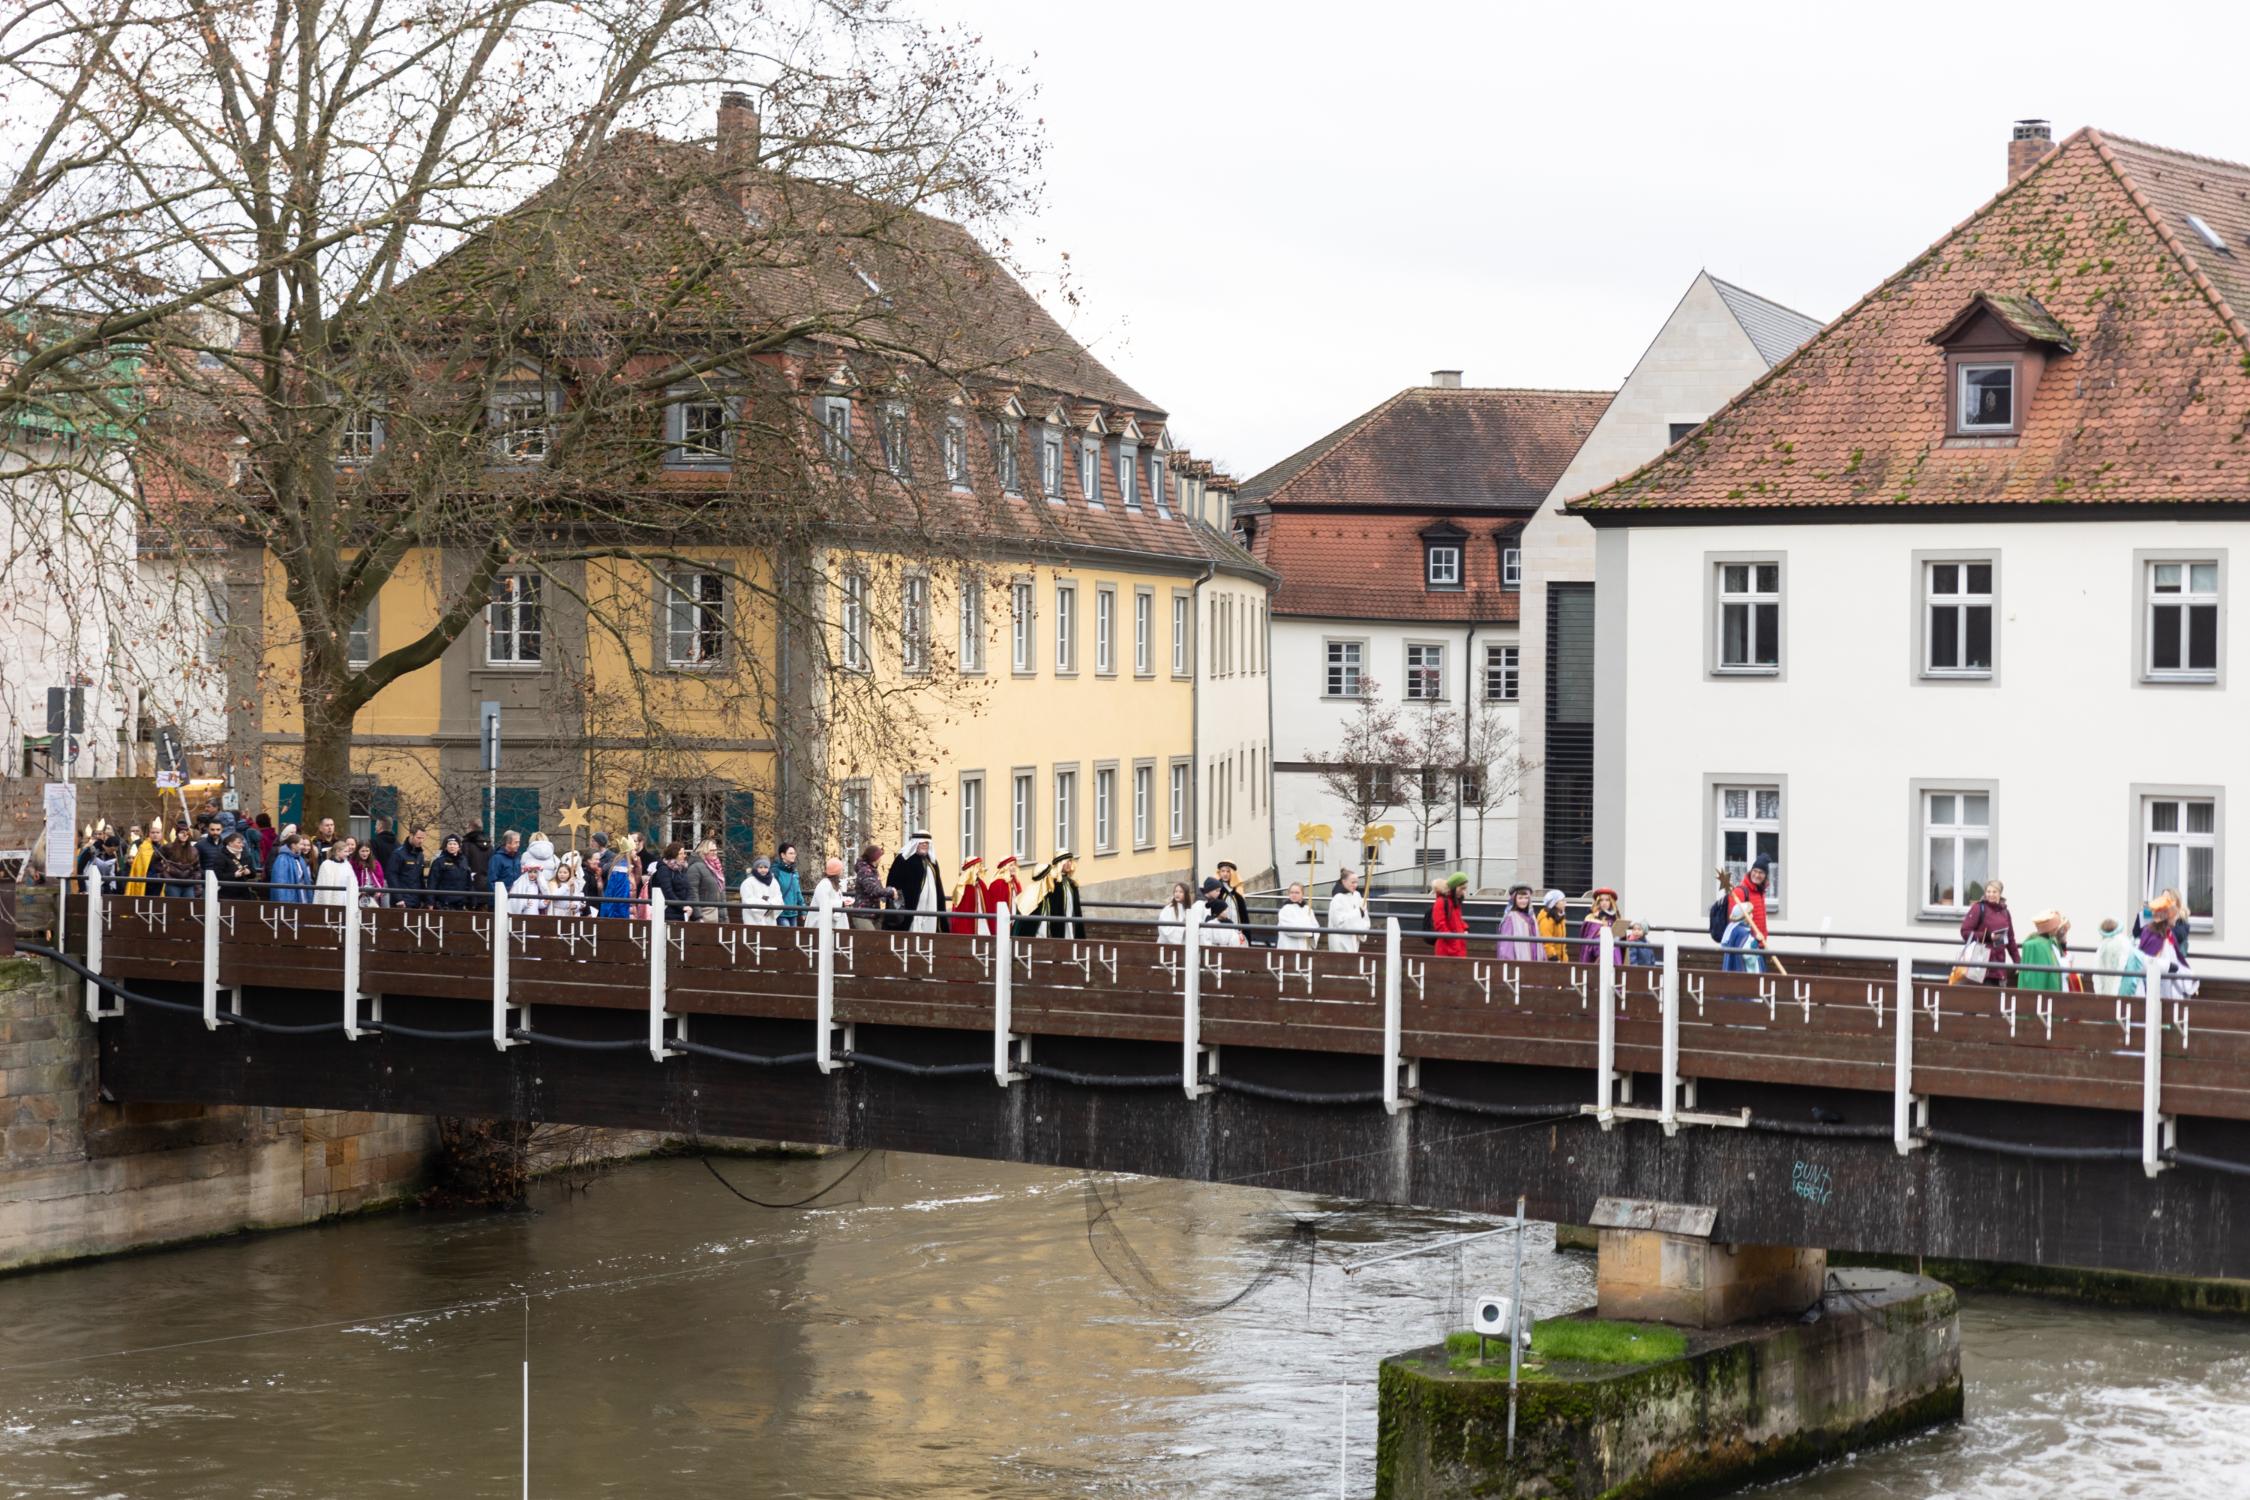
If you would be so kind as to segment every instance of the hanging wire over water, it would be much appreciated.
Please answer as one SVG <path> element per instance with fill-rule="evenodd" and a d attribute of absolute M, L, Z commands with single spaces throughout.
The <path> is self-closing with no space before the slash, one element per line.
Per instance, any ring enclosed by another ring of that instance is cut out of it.
<path fill-rule="evenodd" d="M 802 1198 L 785 1202 L 768 1201 L 746 1193 L 720 1173 L 708 1154 L 699 1151 L 697 1158 L 714 1179 L 741 1201 L 766 1209 L 785 1210 L 816 1208 L 816 1201 L 828 1195 L 857 1173 L 878 1151 L 870 1149 L 862 1151 L 858 1159 L 824 1186 Z M 864 1204 L 868 1183 L 863 1181 L 851 1204 Z M 817 1204 L 818 1209 L 842 1207 L 843 1203 Z"/>
<path fill-rule="evenodd" d="M 1318 1231 L 1315 1221 L 1292 1216 L 1289 1233 L 1269 1250 L 1264 1261 L 1241 1289 L 1224 1298 L 1199 1300 L 1184 1297 L 1161 1282 L 1127 1238 L 1118 1217 L 1124 1198 L 1117 1182 L 1088 1177 L 1084 1188 L 1088 1243 L 1098 1263 L 1126 1294 L 1148 1311 L 1175 1318 L 1208 1316 L 1235 1306 L 1289 1273 L 1299 1253 L 1304 1254 L 1309 1312 L 1312 1276 L 1317 1261 Z"/>

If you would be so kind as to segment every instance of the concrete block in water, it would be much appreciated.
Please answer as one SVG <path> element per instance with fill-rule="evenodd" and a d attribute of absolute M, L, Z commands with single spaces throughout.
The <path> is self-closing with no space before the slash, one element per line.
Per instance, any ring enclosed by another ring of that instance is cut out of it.
<path fill-rule="evenodd" d="M 1386 1359 L 1381 1371 L 1377 1500 L 1466 1500 L 1469 1496 L 1540 1500 L 1638 1500 L 1718 1490 L 1803 1470 L 1844 1452 L 1959 1417 L 1962 1405 L 1956 1302 L 1950 1287 L 1919 1277 L 1880 1270 L 1832 1273 L 1816 1322 L 1780 1318 L 1684 1333 L 1688 1351 L 1676 1360 L 1629 1366 L 1556 1363 L 1527 1371 L 1520 1389 L 1515 1460 L 1506 1457 L 1508 1394 L 1505 1363 L 1455 1371 L 1443 1345 Z"/>

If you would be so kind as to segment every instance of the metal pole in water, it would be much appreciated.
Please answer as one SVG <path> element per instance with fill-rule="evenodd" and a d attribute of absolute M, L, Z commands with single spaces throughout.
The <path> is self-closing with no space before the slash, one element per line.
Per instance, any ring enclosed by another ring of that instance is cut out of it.
<path fill-rule="evenodd" d="M 1522 1261 L 1522 1240 L 1526 1203 L 1525 1197 L 1519 1195 L 1515 1221 L 1516 1230 L 1512 1279 L 1509 1337 L 1510 1354 L 1509 1369 L 1509 1404 L 1507 1438 L 1507 1458 L 1511 1463 L 1514 1456 L 1520 1362 L 1522 1311 L 1521 1281 Z"/>
<path fill-rule="evenodd" d="M 1347 1488 L 1348 1484 L 1348 1381 L 1340 1384 L 1339 1469 L 1339 1500 L 1348 1500 Z"/>
<path fill-rule="evenodd" d="M 527 1295 L 524 1301 L 524 1357 L 522 1363 L 522 1500 L 529 1500 L 530 1383 L 528 1350 L 529 1332 L 529 1303 Z"/>

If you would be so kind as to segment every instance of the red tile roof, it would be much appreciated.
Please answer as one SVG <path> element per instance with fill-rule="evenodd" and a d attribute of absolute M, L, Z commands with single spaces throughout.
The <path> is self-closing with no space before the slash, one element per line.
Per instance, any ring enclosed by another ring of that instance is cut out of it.
<path fill-rule="evenodd" d="M 1541 503 L 1611 400 L 1614 392 L 1468 388 L 1411 387 L 1245 482 L 1240 497 L 1245 505 L 1400 507 L 1428 510 L 1469 507 L 1533 510 Z"/>
<path fill-rule="evenodd" d="M 2250 168 L 2112 137 L 2084 128 L 1655 462 L 1569 507 L 1599 523 L 1646 513 L 1697 509 L 1749 512 L 1847 506 L 1861 512 L 1944 506 L 2038 506 L 2250 501 L 2250 328 Z M 2013 443 L 1948 441 L 1945 358 L 1929 341 L 1980 295 L 2002 306 L 2044 312 L 2073 346 L 2050 357 Z M 2224 248 L 2207 245 L 2189 215 L 2211 228 Z"/>
<path fill-rule="evenodd" d="M 1424 543 L 1420 534 L 1438 519 L 1427 514 L 1386 514 L 1283 507 L 1256 519 L 1252 555 L 1280 576 L 1270 602 L 1273 615 L 1444 623 L 1514 622 L 1519 617 L 1520 593 L 1500 587 L 1500 539 L 1520 531 L 1521 519 L 1456 518 L 1453 523 L 1469 534 L 1463 539 L 1465 587 L 1451 590 L 1424 587 Z"/>

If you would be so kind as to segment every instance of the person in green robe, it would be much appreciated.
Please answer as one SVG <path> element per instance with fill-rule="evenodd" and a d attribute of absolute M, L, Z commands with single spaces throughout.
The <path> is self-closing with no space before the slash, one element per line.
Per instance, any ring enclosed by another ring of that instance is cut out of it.
<path fill-rule="evenodd" d="M 2032 990 L 2064 991 L 2067 987 L 2062 969 L 2065 958 L 2059 935 L 2067 925 L 2060 912 L 2049 909 L 2035 918 L 2033 935 L 2024 941 L 2021 951 L 2021 967 L 2017 976 L 2017 988 Z"/>

